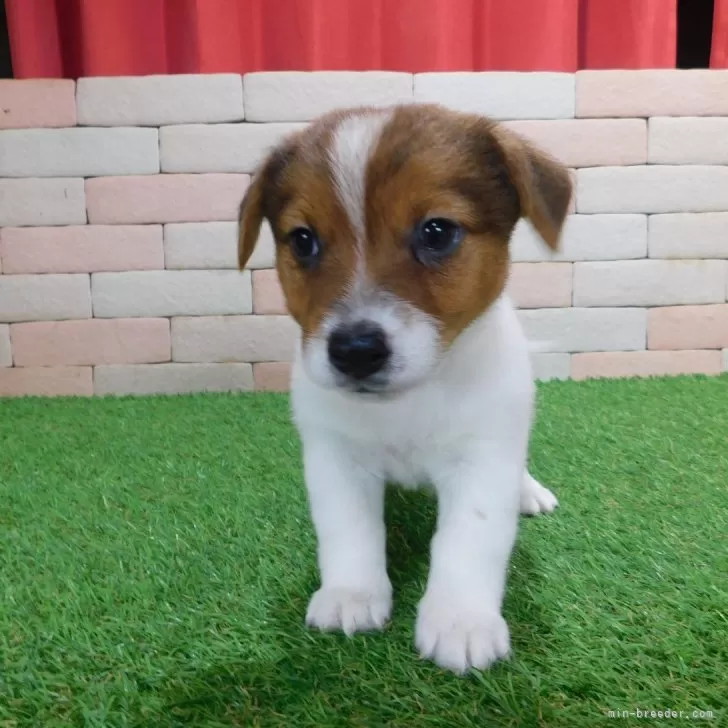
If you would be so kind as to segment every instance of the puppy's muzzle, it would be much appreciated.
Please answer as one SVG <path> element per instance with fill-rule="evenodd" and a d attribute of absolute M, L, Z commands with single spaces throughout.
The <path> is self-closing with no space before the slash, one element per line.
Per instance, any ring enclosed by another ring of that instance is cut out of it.
<path fill-rule="evenodd" d="M 340 326 L 331 333 L 328 343 L 328 356 L 333 367 L 346 376 L 359 381 L 364 380 L 381 371 L 390 359 L 391 353 L 385 332 L 375 324 L 367 322 L 359 322 L 352 325 Z"/>

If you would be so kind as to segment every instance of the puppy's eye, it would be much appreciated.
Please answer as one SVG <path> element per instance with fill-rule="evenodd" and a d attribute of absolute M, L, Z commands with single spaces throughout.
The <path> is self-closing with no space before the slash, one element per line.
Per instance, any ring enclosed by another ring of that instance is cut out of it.
<path fill-rule="evenodd" d="M 292 251 L 299 262 L 305 267 L 312 267 L 317 263 L 321 253 L 321 245 L 317 235 L 312 229 L 301 227 L 293 230 L 289 236 Z"/>
<path fill-rule="evenodd" d="M 413 243 L 413 251 L 417 259 L 425 265 L 436 263 L 448 256 L 457 248 L 464 236 L 464 230 L 458 223 L 444 218 L 431 218 L 424 221 L 416 228 Z"/>

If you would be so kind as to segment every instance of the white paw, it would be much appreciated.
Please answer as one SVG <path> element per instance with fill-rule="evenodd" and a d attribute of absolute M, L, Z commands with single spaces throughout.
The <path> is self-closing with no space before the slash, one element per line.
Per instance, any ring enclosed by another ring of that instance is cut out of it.
<path fill-rule="evenodd" d="M 356 632 L 378 630 L 382 629 L 389 619 L 392 605 L 391 589 L 355 590 L 343 588 L 323 588 L 315 592 L 310 601 L 306 616 L 306 625 L 326 631 L 340 630 L 350 636 Z"/>
<path fill-rule="evenodd" d="M 462 674 L 472 668 L 484 669 L 499 659 L 506 658 L 510 653 L 510 642 L 508 625 L 500 614 L 486 609 L 469 609 L 458 605 L 458 599 L 450 595 L 438 596 L 426 595 L 420 603 L 416 627 L 416 645 L 421 657 L 430 659 L 443 668 Z"/>
<path fill-rule="evenodd" d="M 528 474 L 526 474 L 522 488 L 520 504 L 520 513 L 527 515 L 536 515 L 540 513 L 551 513 L 558 505 L 558 501 L 554 494 Z"/>

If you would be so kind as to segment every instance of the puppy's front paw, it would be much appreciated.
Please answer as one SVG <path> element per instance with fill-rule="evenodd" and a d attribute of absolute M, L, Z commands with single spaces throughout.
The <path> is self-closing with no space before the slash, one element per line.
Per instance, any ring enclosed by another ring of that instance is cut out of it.
<path fill-rule="evenodd" d="M 548 489 L 542 485 L 527 473 L 522 487 L 520 505 L 520 513 L 526 515 L 536 515 L 542 513 L 549 513 L 555 510 L 558 505 L 558 501 L 555 495 Z"/>
<path fill-rule="evenodd" d="M 356 632 L 378 630 L 383 628 L 390 616 L 392 604 L 391 589 L 354 590 L 343 588 L 323 588 L 316 591 L 310 601 L 306 617 L 306 625 L 326 631 L 340 630 L 350 636 Z"/>
<path fill-rule="evenodd" d="M 471 668 L 484 669 L 497 660 L 508 656 L 510 652 L 510 642 L 508 625 L 500 614 L 489 610 L 459 606 L 455 595 L 426 595 L 420 603 L 416 627 L 416 645 L 422 657 L 431 659 L 440 667 L 462 674 Z"/>

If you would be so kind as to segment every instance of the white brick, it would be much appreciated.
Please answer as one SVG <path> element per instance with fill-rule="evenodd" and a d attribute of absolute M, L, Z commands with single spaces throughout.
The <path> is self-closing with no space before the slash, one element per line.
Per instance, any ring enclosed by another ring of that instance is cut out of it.
<path fill-rule="evenodd" d="M 566 73 L 470 72 L 430 73 L 416 74 L 414 82 L 414 97 L 416 102 L 439 103 L 454 109 L 474 113 L 484 114 L 496 119 L 550 119 L 573 118 L 575 111 L 575 75 Z"/>
<path fill-rule="evenodd" d="M 726 272 L 726 261 L 689 261 L 636 260 L 630 261 L 576 263 L 574 269 L 574 306 L 659 306 L 724 302 L 725 298 Z"/>
<path fill-rule="evenodd" d="M 253 378 L 252 365 L 243 363 L 203 364 L 184 364 L 171 363 L 165 364 L 123 366 L 125 365 L 96 366 L 94 370 L 94 392 L 98 395 L 120 395 L 177 394 L 193 392 L 213 392 L 247 391 L 253 389 Z"/>
<path fill-rule="evenodd" d="M 166 269 L 230 269 L 237 268 L 237 252 L 238 224 L 234 222 L 210 222 L 208 223 L 175 223 L 165 225 L 164 240 Z M 269 224 L 264 221 L 257 246 L 246 268 L 253 269 L 270 268 L 274 266 L 275 245 Z"/>
<path fill-rule="evenodd" d="M 576 73 L 577 117 L 640 117 L 663 116 L 715 116 L 728 115 L 728 70 L 711 70 L 695 69 L 688 70 L 647 69 L 643 70 L 586 70 Z"/>
<path fill-rule="evenodd" d="M 7 367 L 12 366 L 13 361 L 12 358 L 10 337 L 9 330 L 9 326 L 5 324 L 0 324 L 0 367 Z"/>
<path fill-rule="evenodd" d="M 556 119 L 542 121 L 526 120 L 505 122 L 505 125 L 513 131 L 527 138 L 540 148 L 549 153 L 569 167 L 585 167 L 609 165 L 627 165 L 644 164 L 647 160 L 647 122 L 643 119 Z"/>
<path fill-rule="evenodd" d="M 656 258 L 690 259 L 711 258 L 728 258 L 728 212 L 718 212 L 714 213 L 684 213 L 656 215 L 649 216 L 649 256 Z"/>
<path fill-rule="evenodd" d="M 728 166 L 660 166 L 606 167 L 577 170 L 577 211 L 583 213 L 608 212 L 632 212 L 651 213 L 719 211 L 728 209 Z"/>
<path fill-rule="evenodd" d="M 178 362 L 267 362 L 292 360 L 300 329 L 289 316 L 259 315 L 197 318 L 173 318 L 172 323 L 172 359 Z"/>
<path fill-rule="evenodd" d="M 158 133 L 156 129 L 120 128 L 68 128 L 64 129 L 36 129 L 0 131 L 0 176 L 11 177 L 86 177 L 110 175 L 143 174 L 154 174 L 160 172 Z"/>
<path fill-rule="evenodd" d="M 156 126 L 181 123 L 207 123 L 237 121 L 244 119 L 242 80 L 238 74 L 173 74 L 165 75 L 122 77 L 95 77 L 79 79 L 77 85 L 77 100 L 78 124 L 104 126 Z"/>
<path fill-rule="evenodd" d="M 0 277 L 0 322 L 7 323 L 33 321 L 47 321 L 91 318 L 91 300 L 89 278 L 88 274 L 50 274 L 48 275 L 4 275 Z"/>
<path fill-rule="evenodd" d="M 694 117 L 684 118 L 656 117 L 649 120 L 648 162 L 656 164 L 728 164 L 728 118 L 702 118 Z"/>
<path fill-rule="evenodd" d="M 724 372 L 728 372 L 728 349 L 724 349 L 722 353 L 723 355 L 723 370 Z"/>
<path fill-rule="evenodd" d="M 571 358 L 569 353 L 535 353 L 531 355 L 532 361 L 533 372 L 535 379 L 542 381 L 547 381 L 555 379 L 563 380 L 570 378 Z"/>
<path fill-rule="evenodd" d="M 252 312 L 252 293 L 250 272 L 240 273 L 236 271 L 152 271 L 92 274 L 92 292 L 94 316 L 103 318 L 116 317 L 152 317 L 242 314 Z"/>
<path fill-rule="evenodd" d="M 162 172 L 202 173 L 207 172 L 254 172 L 270 149 L 291 133 L 305 127 L 305 124 L 273 123 L 262 124 L 245 123 L 241 124 L 195 125 L 183 125 L 164 127 L 160 130 L 160 147 Z"/>
<path fill-rule="evenodd" d="M 511 242 L 511 257 L 516 262 L 573 261 L 596 260 L 616 260 L 642 258 L 647 255 L 647 216 L 632 214 L 595 214 L 593 215 L 570 215 L 565 224 L 559 253 L 553 254 L 545 245 L 528 220 L 522 219 L 516 227 Z"/>
<path fill-rule="evenodd" d="M 63 178 L 51 179 L 30 178 L 26 179 L 0 179 L 0 226 L 43 226 L 83 224 L 87 223 L 85 203 L 84 180 Z"/>
<path fill-rule="evenodd" d="M 630 308 L 566 308 L 558 309 L 523 310 L 518 314 L 527 336 L 542 352 L 614 351 L 641 350 L 646 349 L 647 322 L 647 313 L 646 309 Z"/>
<path fill-rule="evenodd" d="M 405 102 L 411 102 L 413 97 L 413 78 L 411 74 L 405 73 L 378 71 L 356 72 L 345 71 L 293 72 L 267 72 L 246 74 L 243 80 L 247 120 L 257 122 L 286 121 L 309 121 L 326 112 L 345 107 L 360 106 L 382 107 Z"/>

